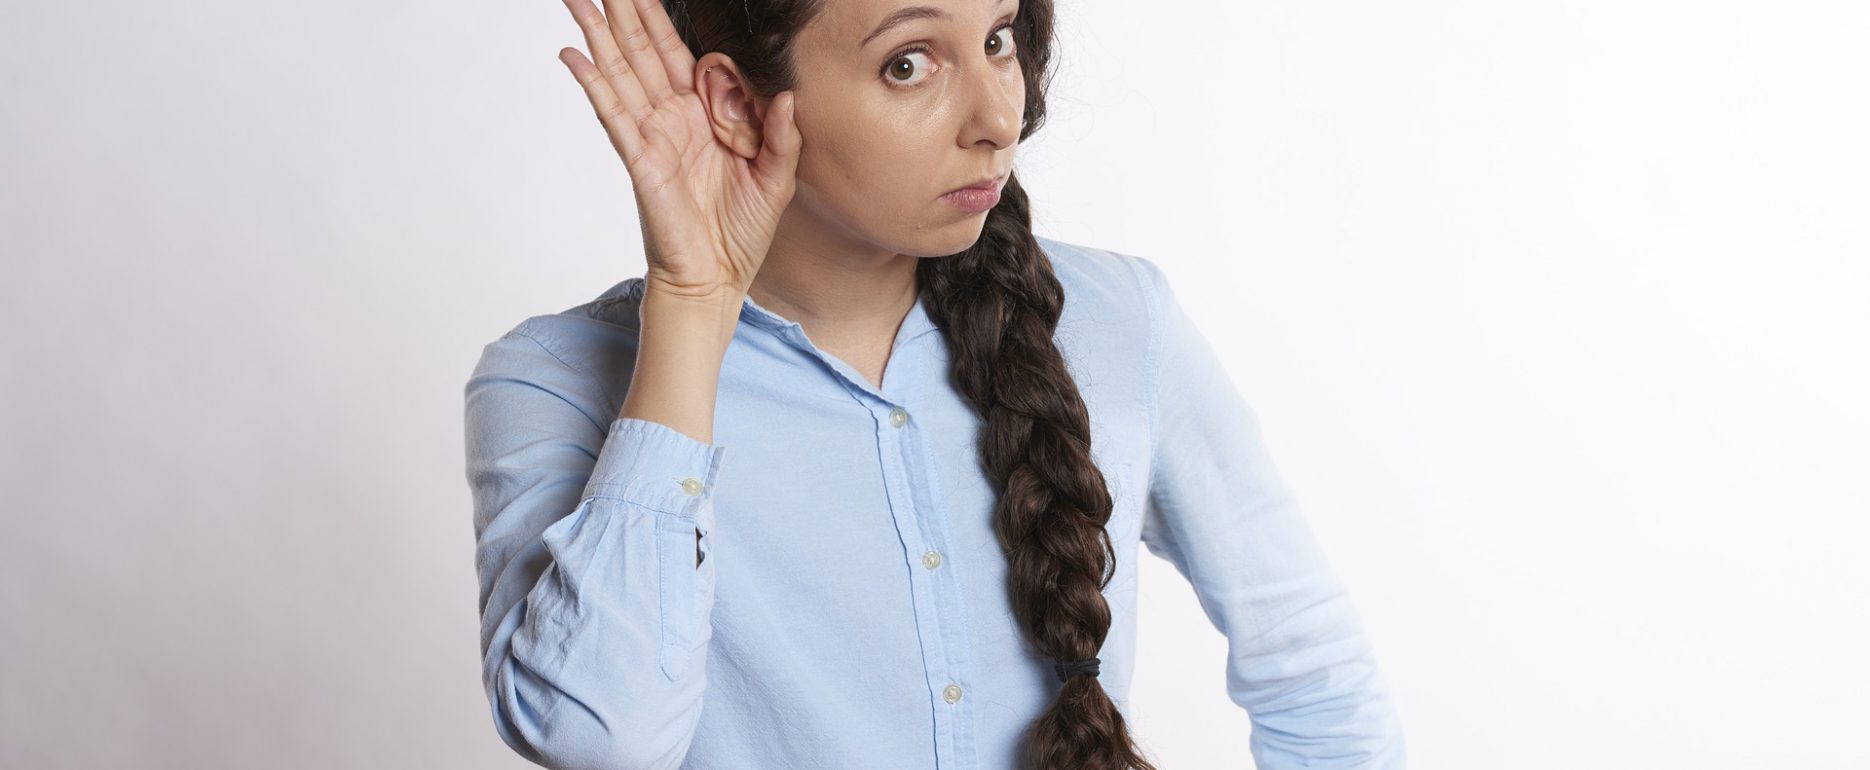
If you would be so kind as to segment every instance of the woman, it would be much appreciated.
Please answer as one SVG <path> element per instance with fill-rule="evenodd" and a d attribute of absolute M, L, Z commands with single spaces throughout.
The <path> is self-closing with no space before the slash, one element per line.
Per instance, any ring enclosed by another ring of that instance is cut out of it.
<path fill-rule="evenodd" d="M 638 0 L 566 0 L 593 55 L 562 51 L 633 179 L 648 269 L 582 306 L 528 320 L 487 346 L 466 390 L 468 470 L 476 511 L 486 685 L 501 738 L 529 760 L 554 768 L 929 768 L 1154 770 L 1124 718 L 1134 644 L 1136 543 L 1173 562 L 1228 640 L 1227 689 L 1256 725 L 1250 743 L 1258 767 L 1402 767 L 1398 721 L 1354 612 L 1261 445 L 1257 422 L 1151 260 L 1034 236 L 1027 197 L 1011 169 L 1016 146 L 1041 125 L 1053 19 L 1050 0 L 979 0 L 920 9 L 900 0 Z"/>

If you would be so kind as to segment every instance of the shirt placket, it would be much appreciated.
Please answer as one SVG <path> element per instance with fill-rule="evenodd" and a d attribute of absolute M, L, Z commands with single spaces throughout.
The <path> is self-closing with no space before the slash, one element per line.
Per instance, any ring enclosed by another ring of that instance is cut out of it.
<path fill-rule="evenodd" d="M 925 381 L 922 362 L 908 351 L 917 334 L 905 338 L 905 344 L 893 350 L 885 380 L 888 391 L 879 390 L 851 366 L 812 345 L 799 324 L 782 319 L 748 300 L 746 317 L 777 334 L 797 348 L 813 356 L 838 374 L 847 389 L 873 416 L 886 496 L 907 567 L 925 678 L 933 705 L 936 766 L 940 770 L 977 770 L 968 663 L 968 633 L 961 581 L 949 553 L 945 514 L 934 494 L 932 459 L 912 412 L 905 404 L 913 400 L 904 384 Z"/>
<path fill-rule="evenodd" d="M 973 749 L 971 684 L 966 666 L 966 635 L 955 562 L 947 555 L 945 531 L 939 512 L 917 504 L 917 500 L 927 501 L 930 478 L 913 416 L 904 406 L 882 399 L 872 407 L 878 423 L 877 437 L 887 496 L 908 567 L 918 634 L 922 644 L 924 674 L 933 700 L 937 766 L 945 770 L 972 770 L 976 767 Z"/>

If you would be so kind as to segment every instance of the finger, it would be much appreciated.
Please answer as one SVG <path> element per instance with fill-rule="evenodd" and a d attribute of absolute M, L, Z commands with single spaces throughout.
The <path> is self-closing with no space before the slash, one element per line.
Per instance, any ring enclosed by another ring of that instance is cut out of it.
<path fill-rule="evenodd" d="M 673 95 L 670 80 L 649 36 L 641 22 L 635 0 L 603 0 L 606 18 L 616 43 L 623 53 L 623 58 L 612 62 L 599 61 L 607 72 L 623 67 L 633 70 L 650 104 L 659 104 Z"/>
<path fill-rule="evenodd" d="M 600 64 L 596 68 L 608 82 L 623 112 L 639 122 L 647 117 L 654 109 L 636 75 L 625 63 L 603 14 L 588 0 L 563 0 L 579 23 L 591 52 L 591 60 Z"/>
<path fill-rule="evenodd" d="M 776 96 L 772 102 L 762 132 L 762 148 L 755 160 L 757 174 L 768 191 L 774 194 L 782 194 L 796 173 L 802 139 L 795 122 L 795 92 L 787 91 Z"/>
<path fill-rule="evenodd" d="M 696 59 L 675 29 L 662 0 L 634 0 L 647 33 L 661 59 L 674 91 L 682 94 L 694 92 L 693 71 Z"/>
<path fill-rule="evenodd" d="M 637 121 L 627 113 L 627 109 L 615 95 L 603 74 L 576 49 L 568 47 L 560 51 L 560 57 L 583 87 L 614 147 L 623 159 L 633 178 L 637 173 L 634 163 L 642 152 L 644 140 L 639 131 Z"/>

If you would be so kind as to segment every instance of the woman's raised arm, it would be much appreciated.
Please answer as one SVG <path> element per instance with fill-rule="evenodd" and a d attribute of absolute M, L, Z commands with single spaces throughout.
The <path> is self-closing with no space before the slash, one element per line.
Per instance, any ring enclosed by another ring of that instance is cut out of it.
<path fill-rule="evenodd" d="M 499 734 L 518 754 L 547 767 L 634 770 L 679 767 L 699 719 L 716 570 L 712 558 L 713 494 L 726 449 L 699 442 L 660 423 L 615 416 L 591 372 L 547 330 L 527 322 L 487 346 L 465 388 L 466 468 L 473 499 L 482 628 L 483 679 Z"/>

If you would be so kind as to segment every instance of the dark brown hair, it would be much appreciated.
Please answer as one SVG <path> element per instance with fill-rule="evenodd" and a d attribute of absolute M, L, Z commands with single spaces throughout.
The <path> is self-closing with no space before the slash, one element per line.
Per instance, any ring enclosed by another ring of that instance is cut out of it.
<path fill-rule="evenodd" d="M 993 523 L 1009 565 L 1009 593 L 1013 610 L 1028 640 L 1041 655 L 1057 661 L 1078 661 L 1098 655 L 1112 620 L 1103 591 L 1114 572 L 1116 554 L 1105 527 L 1113 506 L 1103 475 L 1092 461 L 1088 410 L 1053 338 L 1063 307 L 1064 291 L 1033 235 L 1028 198 L 1015 172 L 1009 176 L 976 244 L 957 254 L 921 261 L 916 272 L 925 308 L 953 349 L 950 379 L 983 419 L 979 443 L 983 471 L 998 491 Z M 749 90 L 766 97 L 793 88 L 797 81 L 792 44 L 799 30 L 822 10 L 825 0 L 663 0 L 676 29 L 695 57 L 718 50 L 736 63 Z M 1073 675 L 1031 727 L 1027 745 L 1027 770 L 1156 770 L 1133 741 L 1118 709 L 1095 676 Z M 1016 54 L 1026 84 L 1021 142 L 1044 123 L 1053 31 L 1052 0 L 1023 0 L 1014 24 Z"/>

